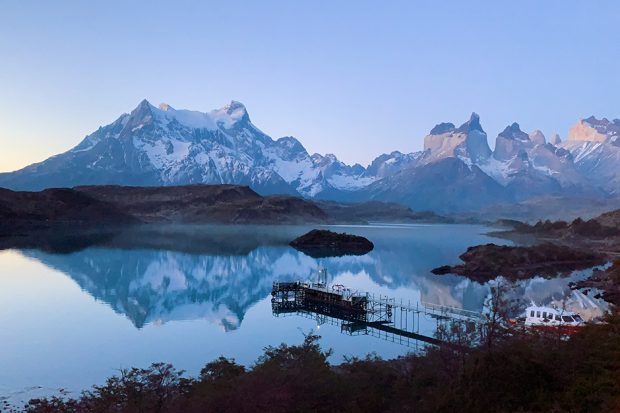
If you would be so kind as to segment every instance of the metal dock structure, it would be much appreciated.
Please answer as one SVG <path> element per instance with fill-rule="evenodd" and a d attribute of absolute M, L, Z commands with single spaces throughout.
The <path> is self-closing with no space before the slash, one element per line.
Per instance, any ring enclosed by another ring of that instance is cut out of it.
<path fill-rule="evenodd" d="M 412 347 L 418 347 L 421 343 L 437 345 L 444 344 L 438 338 L 420 334 L 420 316 L 430 317 L 436 320 L 437 324 L 448 322 L 463 322 L 470 328 L 474 328 L 476 323 L 480 323 L 485 318 L 479 313 L 458 308 L 426 303 L 416 303 L 397 301 L 386 296 L 354 291 L 339 284 L 328 286 L 326 282 L 315 283 L 305 282 L 274 282 L 272 289 L 272 313 L 276 316 L 296 315 L 317 320 L 319 324 L 329 324 L 341 327 L 341 332 L 352 335 L 369 335 Z"/>

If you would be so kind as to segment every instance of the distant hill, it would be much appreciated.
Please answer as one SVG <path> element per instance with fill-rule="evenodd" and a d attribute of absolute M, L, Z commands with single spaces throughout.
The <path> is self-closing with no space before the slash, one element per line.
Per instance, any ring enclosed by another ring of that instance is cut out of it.
<path fill-rule="evenodd" d="M 18 192 L 0 189 L 0 231 L 9 233 L 23 229 L 60 228 L 66 231 L 74 228 L 145 223 L 195 223 L 262 224 L 326 223 L 329 219 L 326 213 L 311 202 L 296 197 L 284 196 L 262 197 L 248 187 L 232 185 L 191 185 L 193 186 L 154 187 L 89 186 L 70 189 L 49 189 L 39 192 Z"/>
<path fill-rule="evenodd" d="M 301 198 L 284 195 L 261 196 L 247 186 L 229 185 L 188 185 L 184 186 L 152 187 L 107 186 L 84 186 L 67 189 L 48 189 L 37 192 L 13 191 L 0 188 L 0 233 L 11 234 L 22 230 L 45 229 L 61 229 L 63 233 L 76 229 L 99 227 L 121 227 L 134 224 L 202 223 L 235 224 L 314 224 L 388 222 L 453 222 L 449 219 L 430 212 L 417 213 L 402 205 L 377 202 L 347 204 L 330 201 L 312 201 Z"/>

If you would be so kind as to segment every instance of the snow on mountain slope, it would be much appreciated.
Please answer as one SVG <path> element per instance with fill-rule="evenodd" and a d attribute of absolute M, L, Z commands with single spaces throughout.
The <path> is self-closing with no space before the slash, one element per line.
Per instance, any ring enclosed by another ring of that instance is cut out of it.
<path fill-rule="evenodd" d="M 483 171 L 512 192 L 516 200 L 523 200 L 537 196 L 550 195 L 560 195 L 570 189 L 572 195 L 586 193 L 593 196 L 587 182 L 576 169 L 571 154 L 566 150 L 545 142 L 544 135 L 539 131 L 534 131 L 529 135 L 521 130 L 518 123 L 513 123 L 505 128 L 497 137 L 493 156 L 477 164 Z"/>
<path fill-rule="evenodd" d="M 569 139 L 561 144 L 560 146 L 572 154 L 577 169 L 592 185 L 600 187 L 612 195 L 620 194 L 620 119 L 610 121 L 605 118 L 599 120 L 592 116 L 578 122 L 569 132 Z"/>
<path fill-rule="evenodd" d="M 479 168 L 456 157 L 448 157 L 413 168 L 404 169 L 393 175 L 372 184 L 360 191 L 369 199 L 380 201 L 394 202 L 409 206 L 415 210 L 426 210 L 442 212 L 461 212 L 478 210 L 485 206 L 512 201 L 511 196 L 505 188 L 487 175 Z"/>
<path fill-rule="evenodd" d="M 152 186 L 209 183 L 228 183 L 248 185 L 261 194 L 283 193 L 328 200 L 346 201 L 376 199 L 401 200 L 409 206 L 424 205 L 437 207 L 436 211 L 447 212 L 442 201 L 461 209 L 465 205 L 476 206 L 477 202 L 452 203 L 450 196 L 458 192 L 464 197 L 476 197 L 471 180 L 486 187 L 481 189 L 489 192 L 488 200 L 519 202 L 544 195 L 559 196 L 599 196 L 620 194 L 620 120 L 597 119 L 593 117 L 581 120 L 568 132 L 568 141 L 562 142 L 556 134 L 547 143 L 544 134 L 537 130 L 528 135 L 514 122 L 497 136 L 495 148 L 492 152 L 478 115 L 473 113 L 468 121 L 457 127 L 450 122 L 437 124 L 424 139 L 424 151 L 409 153 L 393 152 L 379 156 L 367 167 L 345 164 L 332 155 L 310 154 L 296 138 L 290 136 L 274 140 L 253 125 L 244 104 L 234 101 L 221 108 L 206 112 L 176 109 L 165 103 L 156 108 L 144 99 L 133 111 L 88 135 L 73 149 L 12 173 L 0 173 L 0 186 L 18 190 L 39 190 L 51 187 L 108 184 Z M 443 162 L 441 166 L 431 166 L 447 159 L 457 159 L 469 169 L 464 171 L 460 163 Z M 414 190 L 435 199 L 420 203 Z M 438 183 L 452 189 L 451 194 L 437 187 Z M 503 188 L 497 191 L 486 177 Z M 442 173 L 450 174 L 450 181 L 443 180 Z"/>
<path fill-rule="evenodd" d="M 392 175 L 404 169 L 416 167 L 424 155 L 424 151 L 422 151 L 405 154 L 398 151 L 394 151 L 389 154 L 383 154 L 373 160 L 366 170 L 365 175 L 379 179 L 381 179 Z"/>
<path fill-rule="evenodd" d="M 324 191 L 332 189 L 347 191 L 356 190 L 373 182 L 377 178 L 364 176 L 365 169 L 360 165 L 349 166 L 340 161 L 332 153 L 324 156 L 317 154 L 310 156 L 301 143 L 293 137 L 285 137 L 277 140 L 274 145 L 269 146 L 264 149 L 264 155 L 268 158 L 273 169 L 288 183 L 294 186 L 298 192 L 306 196 L 315 197 Z"/>
<path fill-rule="evenodd" d="M 178 110 L 167 104 L 155 107 L 144 99 L 130 114 L 123 114 L 114 122 L 95 131 L 70 151 L 12 173 L 0 174 L 0 185 L 15 189 L 37 190 L 52 186 L 59 187 L 94 184 L 147 185 L 172 185 L 202 183 L 232 183 L 249 185 L 262 194 L 284 193 L 314 196 L 324 191 L 348 191 L 360 188 L 374 181 L 374 177 L 364 176 L 365 169 L 359 165 L 347 166 L 333 156 L 309 155 L 305 149 L 295 138 L 289 137 L 275 141 L 253 125 L 244 105 L 235 101 L 221 108 L 206 113 L 186 110 Z"/>
<path fill-rule="evenodd" d="M 424 149 L 425 153 L 422 163 L 426 164 L 434 162 L 438 160 L 450 157 L 457 157 L 469 165 L 478 163 L 486 159 L 491 155 L 491 151 L 488 145 L 487 136 L 480 123 L 480 118 L 476 113 L 472 113 L 471 118 L 457 129 L 453 123 L 443 123 L 436 125 L 424 139 Z"/>

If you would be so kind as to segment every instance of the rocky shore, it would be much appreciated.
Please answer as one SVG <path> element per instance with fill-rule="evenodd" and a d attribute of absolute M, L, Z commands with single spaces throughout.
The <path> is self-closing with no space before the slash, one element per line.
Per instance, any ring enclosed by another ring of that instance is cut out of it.
<path fill-rule="evenodd" d="M 552 277 L 561 274 L 567 274 L 575 270 L 590 268 L 594 266 L 605 264 L 607 258 L 602 254 L 590 251 L 581 251 L 570 247 L 548 243 L 526 247 L 520 246 L 501 246 L 493 244 L 480 245 L 468 248 L 460 257 L 464 264 L 435 268 L 432 272 L 438 275 L 451 273 L 466 276 L 471 279 L 480 282 L 485 282 L 495 278 L 500 275 L 511 280 L 527 279 L 536 276 Z"/>
<path fill-rule="evenodd" d="M 587 289 L 594 288 L 601 291 L 600 296 L 606 301 L 617 306 L 620 306 L 620 258 L 614 261 L 612 266 L 605 270 L 594 269 L 592 276 L 587 279 L 578 282 L 571 286 L 573 289 Z"/>
<path fill-rule="evenodd" d="M 594 269 L 590 277 L 570 285 L 574 289 L 598 289 L 602 298 L 609 303 L 620 305 L 620 210 L 614 210 L 589 220 L 576 219 L 571 222 L 561 221 L 540 221 L 534 224 L 530 224 L 512 220 L 504 220 L 496 224 L 510 229 L 490 233 L 489 235 L 512 240 L 521 246 L 499 246 L 494 244 L 480 245 L 469 248 L 460 258 L 464 263 L 459 265 L 438 267 L 433 270 L 434 274 L 453 274 L 462 275 L 479 282 L 485 282 L 501 275 L 512 280 L 526 279 L 535 276 L 552 277 L 613 262 L 613 265 L 606 269 Z"/>

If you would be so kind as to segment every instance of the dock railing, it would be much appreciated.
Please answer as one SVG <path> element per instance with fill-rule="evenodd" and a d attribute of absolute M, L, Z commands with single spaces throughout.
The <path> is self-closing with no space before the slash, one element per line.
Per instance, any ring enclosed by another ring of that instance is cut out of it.
<path fill-rule="evenodd" d="M 421 301 L 423 311 L 427 314 L 431 316 L 445 317 L 454 319 L 454 318 L 473 321 L 481 321 L 485 319 L 482 313 L 457 307 L 443 305 Z"/>

